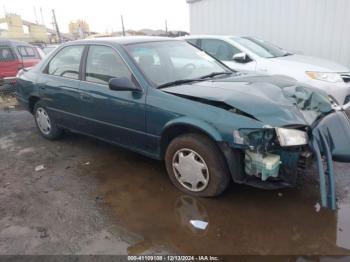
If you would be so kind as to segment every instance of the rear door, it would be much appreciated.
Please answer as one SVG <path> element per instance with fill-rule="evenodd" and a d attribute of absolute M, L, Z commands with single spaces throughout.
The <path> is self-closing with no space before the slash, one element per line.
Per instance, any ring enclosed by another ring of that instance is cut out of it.
<path fill-rule="evenodd" d="M 37 81 L 37 86 L 42 97 L 53 117 L 56 118 L 58 123 L 66 127 L 76 130 L 80 128 L 80 117 L 81 113 L 80 106 L 80 91 L 79 93 L 81 62 L 85 46 L 83 45 L 70 45 L 72 46 L 67 46 L 58 51 L 56 55 L 50 60 L 43 73 L 39 77 Z"/>
<path fill-rule="evenodd" d="M 13 51 L 10 46 L 5 45 L 1 45 L 3 46 L 0 46 L 0 78 L 9 77 L 15 77 L 17 73 L 19 64 L 16 55 Z"/>
<path fill-rule="evenodd" d="M 130 69 L 116 50 L 110 46 L 98 45 L 90 45 L 86 58 L 86 64 L 80 88 L 81 89 L 80 100 L 82 107 L 82 111 L 84 124 L 83 129 L 88 134 L 102 138 L 106 140 L 138 150 L 144 151 L 146 146 L 147 140 L 145 137 L 145 92 L 119 91 L 110 90 L 108 84 L 109 80 L 113 78 L 127 78 L 136 85 L 139 85 Z"/>

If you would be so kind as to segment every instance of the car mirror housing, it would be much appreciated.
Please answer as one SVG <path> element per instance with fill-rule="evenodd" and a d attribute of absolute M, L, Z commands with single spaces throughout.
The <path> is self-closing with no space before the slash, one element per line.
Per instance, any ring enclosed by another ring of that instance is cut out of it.
<path fill-rule="evenodd" d="M 140 91 L 140 88 L 135 85 L 131 80 L 125 77 L 119 77 L 117 78 L 113 78 L 109 80 L 109 87 L 111 90 L 118 91 L 131 91 L 136 92 Z"/>
<path fill-rule="evenodd" d="M 237 62 L 240 63 L 246 63 L 248 61 L 247 56 L 247 54 L 243 52 L 239 53 L 238 53 L 234 55 L 233 55 L 232 59 Z"/>

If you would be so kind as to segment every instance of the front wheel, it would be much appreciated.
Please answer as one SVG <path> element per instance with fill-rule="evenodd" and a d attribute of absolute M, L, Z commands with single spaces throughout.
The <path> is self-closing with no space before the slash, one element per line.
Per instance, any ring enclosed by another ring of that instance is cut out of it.
<path fill-rule="evenodd" d="M 168 174 L 173 184 L 182 191 L 192 195 L 206 197 L 216 196 L 222 193 L 228 186 L 230 179 L 229 173 L 223 157 L 216 144 L 211 140 L 205 136 L 200 134 L 186 134 L 174 139 L 169 145 L 166 151 L 165 158 L 166 166 Z"/>
<path fill-rule="evenodd" d="M 42 102 L 41 103 L 40 101 L 35 104 L 34 109 L 34 117 L 36 125 L 41 135 L 46 138 L 50 140 L 55 140 L 61 138 L 63 133 L 63 130 L 57 126 L 47 111 L 46 107 L 44 106 Z"/>

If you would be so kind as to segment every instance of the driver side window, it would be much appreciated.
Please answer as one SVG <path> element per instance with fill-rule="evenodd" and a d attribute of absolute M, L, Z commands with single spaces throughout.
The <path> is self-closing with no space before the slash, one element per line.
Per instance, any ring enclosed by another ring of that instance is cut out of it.
<path fill-rule="evenodd" d="M 103 46 L 90 46 L 87 58 L 86 66 L 85 79 L 86 81 L 91 82 L 108 85 L 110 79 L 115 78 L 126 78 L 132 81 L 132 75 L 130 71 L 125 64 L 122 59 L 111 47 Z"/>
<path fill-rule="evenodd" d="M 56 54 L 53 58 L 49 63 L 47 71 L 48 74 L 58 76 L 74 79 L 79 79 L 79 70 L 81 58 L 84 48 L 84 46 L 69 46 L 64 48 Z"/>
<path fill-rule="evenodd" d="M 221 40 L 213 39 L 202 39 L 201 42 L 201 47 L 204 51 L 208 53 L 217 59 L 223 61 L 228 61 L 232 60 L 234 55 L 241 52 L 240 50 L 225 42 Z"/>

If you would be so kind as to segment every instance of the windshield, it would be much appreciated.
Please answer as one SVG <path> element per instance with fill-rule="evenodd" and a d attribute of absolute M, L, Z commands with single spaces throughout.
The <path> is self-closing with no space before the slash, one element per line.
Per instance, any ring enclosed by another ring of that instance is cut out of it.
<path fill-rule="evenodd" d="M 197 79 L 213 73 L 217 73 L 232 72 L 232 71 L 221 64 L 204 52 L 196 48 L 184 41 L 163 41 L 159 42 L 151 42 L 136 44 L 131 44 L 126 46 L 129 53 L 149 80 L 151 81 L 157 86 L 167 83 L 189 79 Z"/>
<path fill-rule="evenodd" d="M 235 41 L 258 56 L 265 58 L 272 58 L 285 56 L 290 54 L 286 51 L 272 44 L 265 41 L 250 37 L 236 37 L 231 39 Z"/>

